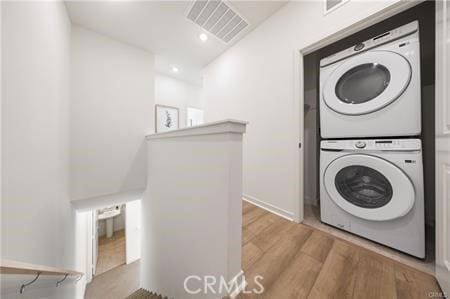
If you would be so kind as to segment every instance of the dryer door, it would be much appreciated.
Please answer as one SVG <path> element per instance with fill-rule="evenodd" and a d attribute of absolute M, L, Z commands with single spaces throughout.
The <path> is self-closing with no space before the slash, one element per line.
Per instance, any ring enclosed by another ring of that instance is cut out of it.
<path fill-rule="evenodd" d="M 396 100 L 404 91 L 410 82 L 411 76 L 411 68 L 408 61 L 402 56 L 396 53 L 388 51 L 370 51 L 350 58 L 341 64 L 338 68 L 334 70 L 326 81 L 323 87 L 323 100 L 328 107 L 338 113 L 348 115 L 356 115 L 367 114 L 381 109 Z"/>
<path fill-rule="evenodd" d="M 374 156 L 358 154 L 350 154 L 336 159 L 330 163 L 325 171 L 324 176 L 325 188 L 332 200 L 341 208 L 347 212 L 357 217 L 368 220 L 379 221 L 383 221 L 395 219 L 404 216 L 410 211 L 414 204 L 415 196 L 415 191 L 412 183 L 405 173 L 399 168 L 390 162 Z"/>

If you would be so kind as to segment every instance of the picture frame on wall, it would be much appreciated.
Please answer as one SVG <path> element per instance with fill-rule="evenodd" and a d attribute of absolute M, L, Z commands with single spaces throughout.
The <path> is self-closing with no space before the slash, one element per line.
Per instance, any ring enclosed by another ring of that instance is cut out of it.
<path fill-rule="evenodd" d="M 159 133 L 174 130 L 179 128 L 179 108 L 170 106 L 162 105 L 155 105 L 155 127 L 156 133 Z"/>

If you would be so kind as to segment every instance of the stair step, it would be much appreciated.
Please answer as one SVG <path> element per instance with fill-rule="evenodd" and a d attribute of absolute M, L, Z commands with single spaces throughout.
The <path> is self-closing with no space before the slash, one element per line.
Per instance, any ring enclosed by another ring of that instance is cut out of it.
<path fill-rule="evenodd" d="M 159 295 L 141 288 L 142 289 L 140 289 L 136 291 L 132 294 L 125 298 L 128 299 L 167 299 L 167 297 L 163 297 L 162 295 Z"/>

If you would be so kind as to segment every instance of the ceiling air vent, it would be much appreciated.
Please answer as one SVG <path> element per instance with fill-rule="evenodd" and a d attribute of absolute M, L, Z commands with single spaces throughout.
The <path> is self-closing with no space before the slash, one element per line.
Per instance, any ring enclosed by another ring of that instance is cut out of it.
<path fill-rule="evenodd" d="M 215 0 L 194 0 L 191 4 L 187 12 L 187 18 L 212 34 L 221 40 L 227 43 L 229 42 L 240 33 L 249 25 L 247 21 L 234 10 L 230 5 L 223 1 Z"/>

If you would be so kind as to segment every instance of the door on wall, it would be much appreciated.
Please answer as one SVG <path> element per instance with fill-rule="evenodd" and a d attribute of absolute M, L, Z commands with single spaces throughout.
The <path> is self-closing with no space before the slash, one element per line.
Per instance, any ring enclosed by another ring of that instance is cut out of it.
<path fill-rule="evenodd" d="M 436 276 L 443 291 L 450 297 L 450 88 L 448 84 L 450 77 L 450 1 L 436 1 Z"/>
<path fill-rule="evenodd" d="M 141 258 L 141 200 L 136 200 L 127 203 L 125 211 L 126 215 L 125 219 L 126 223 L 125 225 L 126 243 L 126 263 L 128 264 L 137 260 Z"/>
<path fill-rule="evenodd" d="M 93 211 L 92 212 L 92 229 L 91 227 L 92 233 L 92 274 L 95 275 L 96 271 L 97 260 L 98 254 L 98 228 L 97 211 L 95 210 Z"/>
<path fill-rule="evenodd" d="M 96 227 L 95 211 L 89 211 L 83 213 L 86 224 L 86 235 L 85 233 L 86 239 L 86 283 L 89 283 L 93 278 L 95 274 L 96 258 L 96 243 L 94 239 L 96 235 L 95 231 Z"/>
<path fill-rule="evenodd" d="M 195 108 L 189 107 L 187 109 L 186 125 L 187 127 L 194 126 L 198 125 L 203 124 L 204 120 L 204 114 L 203 110 Z"/>

